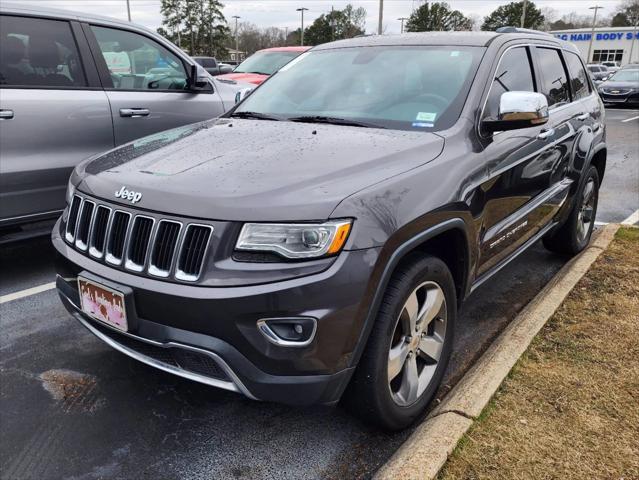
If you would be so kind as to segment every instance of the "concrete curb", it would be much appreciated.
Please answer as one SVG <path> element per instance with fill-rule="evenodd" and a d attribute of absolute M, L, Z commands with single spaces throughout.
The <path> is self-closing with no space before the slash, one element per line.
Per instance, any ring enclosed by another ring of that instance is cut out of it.
<path fill-rule="evenodd" d="M 446 397 L 443 401 L 415 431 L 392 457 L 374 476 L 374 480 L 417 479 L 425 480 L 434 478 L 445 463 L 448 457 L 473 422 L 481 413 L 512 368 L 540 330 L 550 318 L 596 259 L 608 246 L 619 228 L 618 224 L 608 224 L 598 233 L 586 250 L 566 264 L 528 305 L 522 310 Z"/>

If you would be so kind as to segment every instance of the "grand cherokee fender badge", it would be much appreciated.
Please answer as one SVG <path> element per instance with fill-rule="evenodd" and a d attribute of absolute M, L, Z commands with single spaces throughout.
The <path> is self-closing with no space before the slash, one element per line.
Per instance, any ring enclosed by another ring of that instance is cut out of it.
<path fill-rule="evenodd" d="M 115 192 L 115 197 L 125 199 L 123 200 L 128 200 L 132 203 L 136 203 L 140 201 L 142 197 L 142 193 L 129 190 L 123 185 L 120 190 Z"/>

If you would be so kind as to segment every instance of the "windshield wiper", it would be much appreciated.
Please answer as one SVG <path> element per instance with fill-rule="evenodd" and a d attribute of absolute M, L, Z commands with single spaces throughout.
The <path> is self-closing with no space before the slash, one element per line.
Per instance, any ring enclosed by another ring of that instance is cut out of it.
<path fill-rule="evenodd" d="M 385 128 L 385 127 L 378 125 L 359 121 L 341 118 L 337 117 L 323 116 L 316 115 L 318 116 L 308 116 L 292 117 L 287 119 L 292 122 L 311 123 L 322 123 L 338 125 L 351 126 L 355 126 L 369 128 Z"/>
<path fill-rule="evenodd" d="M 258 112 L 248 111 L 238 111 L 240 112 L 235 112 L 230 115 L 230 117 L 235 118 L 240 118 L 255 119 L 264 120 L 281 121 L 282 118 L 262 113 Z"/>

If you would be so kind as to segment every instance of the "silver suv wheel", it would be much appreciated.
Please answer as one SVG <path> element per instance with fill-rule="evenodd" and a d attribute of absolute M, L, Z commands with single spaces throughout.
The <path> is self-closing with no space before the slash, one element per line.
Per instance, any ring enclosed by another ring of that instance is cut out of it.
<path fill-rule="evenodd" d="M 424 392 L 432 380 L 442 353 L 447 325 L 447 312 L 445 296 L 441 288 L 437 283 L 430 281 L 418 286 L 409 296 L 396 322 L 388 353 L 388 382 L 393 401 L 400 406 L 408 406 L 414 404 Z"/>

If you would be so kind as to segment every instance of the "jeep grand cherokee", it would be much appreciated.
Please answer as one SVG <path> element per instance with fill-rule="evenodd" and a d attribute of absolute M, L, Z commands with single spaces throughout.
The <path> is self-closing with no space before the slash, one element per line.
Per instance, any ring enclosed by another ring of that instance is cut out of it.
<path fill-rule="evenodd" d="M 130 143 L 78 165 L 69 182 L 66 208 L 52 237 L 59 255 L 57 285 L 64 305 L 90 332 L 121 352 L 163 370 L 256 399 L 297 404 L 344 402 L 358 414 L 391 430 L 409 425 L 426 407 L 441 381 L 451 351 L 458 308 L 465 297 L 539 239 L 551 250 L 575 255 L 588 244 L 594 224 L 599 184 L 605 171 L 606 149 L 602 105 L 575 47 L 547 35 L 510 28 L 494 33 L 425 33 L 357 38 L 318 46 L 289 63 L 222 118 L 175 129 Z"/>

